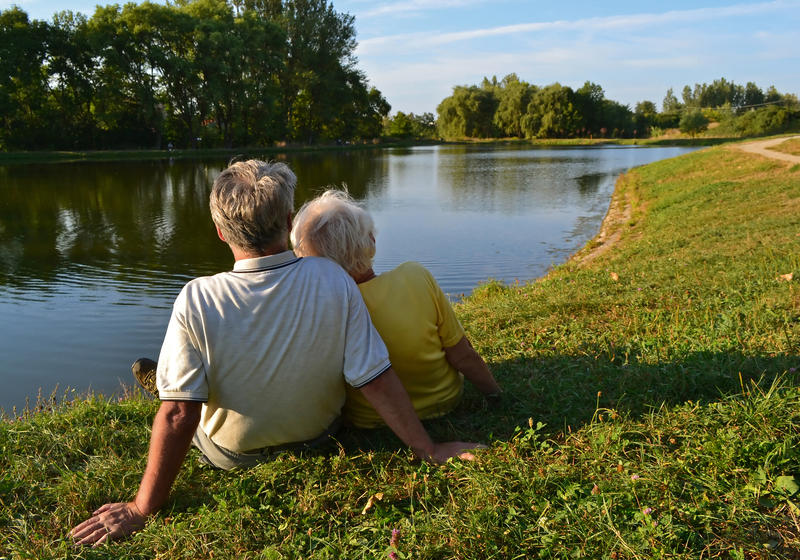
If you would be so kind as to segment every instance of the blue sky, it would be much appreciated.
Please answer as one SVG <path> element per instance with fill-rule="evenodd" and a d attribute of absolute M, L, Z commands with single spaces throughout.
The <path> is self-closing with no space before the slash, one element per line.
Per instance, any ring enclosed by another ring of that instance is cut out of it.
<path fill-rule="evenodd" d="M 655 2 L 630 1 L 448 0 L 333 0 L 335 9 L 356 16 L 359 66 L 392 105 L 392 112 L 433 112 L 440 101 L 450 93 L 454 85 L 478 84 L 484 76 L 501 78 L 512 71 L 526 81 L 540 86 L 556 82 L 576 88 L 588 80 L 603 86 L 607 98 L 634 106 L 639 100 L 653 100 L 659 108 L 667 89 L 672 86 L 679 98 L 683 87 L 724 77 L 742 85 L 752 80 L 763 89 L 774 84 L 780 92 L 800 94 L 800 0 L 737 2 L 710 0 Z M 0 1 L 0 8 L 18 4 L 33 18 L 48 19 L 58 10 L 67 9 L 92 15 L 96 2 L 83 0 L 19 0 L 15 2 Z"/>

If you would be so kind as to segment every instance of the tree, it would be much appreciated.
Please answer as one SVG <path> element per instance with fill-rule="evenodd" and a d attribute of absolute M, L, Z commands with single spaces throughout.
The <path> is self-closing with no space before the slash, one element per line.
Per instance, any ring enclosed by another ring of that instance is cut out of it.
<path fill-rule="evenodd" d="M 603 118 L 603 108 L 605 97 L 604 91 L 600 85 L 586 81 L 582 87 L 575 92 L 576 107 L 582 118 L 587 137 L 588 136 L 601 135 L 601 129 L 608 127 L 602 122 Z"/>
<path fill-rule="evenodd" d="M 387 119 L 384 129 L 384 134 L 390 137 L 399 138 L 412 138 L 415 134 L 415 130 L 414 123 L 412 119 L 412 115 L 408 115 L 401 111 L 393 117 Z"/>
<path fill-rule="evenodd" d="M 13 7 L 0 13 L 0 148 L 5 149 L 31 149 L 49 145 L 48 126 L 45 113 L 48 99 L 47 77 L 43 65 L 47 55 L 46 45 L 49 29 L 47 24 L 37 20 L 29 21 L 27 14 L 18 7 Z"/>
<path fill-rule="evenodd" d="M 753 82 L 748 82 L 744 89 L 744 94 L 743 103 L 744 107 L 750 107 L 760 105 L 764 103 L 765 97 L 763 91 Z"/>
<path fill-rule="evenodd" d="M 693 137 L 700 133 L 705 131 L 708 127 L 709 122 L 707 118 L 699 108 L 695 108 L 687 111 L 680 119 L 679 128 L 681 132 L 689 134 Z"/>
<path fill-rule="evenodd" d="M 498 105 L 493 118 L 494 124 L 503 136 L 520 137 L 524 136 L 521 125 L 522 118 L 525 114 L 532 95 L 537 91 L 536 87 L 518 79 L 517 74 L 509 74 L 503 78 L 496 91 Z"/>
<path fill-rule="evenodd" d="M 574 105 L 575 98 L 574 93 L 569 87 L 554 83 L 536 92 L 533 96 L 528 106 L 527 112 L 522 121 L 522 129 L 527 138 L 558 138 L 572 136 L 576 134 L 581 124 L 581 118 Z"/>
<path fill-rule="evenodd" d="M 672 88 L 669 88 L 663 100 L 662 105 L 662 112 L 667 113 L 677 112 L 682 109 L 682 105 L 674 94 Z"/>
<path fill-rule="evenodd" d="M 650 129 L 653 125 L 657 116 L 657 110 L 654 102 L 645 100 L 637 103 L 634 112 L 634 117 L 635 135 L 639 137 L 644 137 L 650 135 Z"/>
<path fill-rule="evenodd" d="M 481 138 L 487 138 L 495 136 L 494 116 L 498 103 L 493 91 L 475 86 L 456 86 L 451 96 L 443 100 L 437 108 L 438 116 L 438 129 L 442 137 L 451 139 L 468 137 Z"/>

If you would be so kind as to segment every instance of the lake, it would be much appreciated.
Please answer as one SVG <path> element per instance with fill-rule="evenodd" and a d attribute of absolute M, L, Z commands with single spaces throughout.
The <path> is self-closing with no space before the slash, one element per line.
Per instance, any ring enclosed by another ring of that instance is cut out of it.
<path fill-rule="evenodd" d="M 129 365 L 140 356 L 157 357 L 174 298 L 187 279 L 231 269 L 232 258 L 227 247 L 218 240 L 208 212 L 208 196 L 213 179 L 227 165 L 225 160 L 203 159 L 190 161 L 94 162 L 0 166 L 0 383 L 0 408 L 23 407 L 27 396 L 34 402 L 39 389 L 46 398 L 58 387 L 59 400 L 67 387 L 84 393 L 88 388 L 109 395 L 133 381 Z M 298 176 L 297 206 L 329 185 L 343 185 L 372 212 L 378 230 L 375 269 L 378 274 L 410 259 L 428 266 L 445 291 L 456 300 L 489 278 L 508 283 L 533 279 L 562 262 L 598 232 L 619 174 L 632 167 L 692 151 L 687 148 L 620 146 L 534 149 L 529 147 L 431 146 L 423 147 L 288 154 L 279 158 L 288 162 Z"/>

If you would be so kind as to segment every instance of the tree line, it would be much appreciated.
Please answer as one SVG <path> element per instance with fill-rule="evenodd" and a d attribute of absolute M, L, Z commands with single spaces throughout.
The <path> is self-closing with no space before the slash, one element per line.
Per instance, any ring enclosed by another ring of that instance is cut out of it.
<path fill-rule="evenodd" d="M 438 105 L 437 131 L 445 139 L 507 137 L 530 138 L 608 137 L 619 138 L 648 137 L 654 130 L 681 127 L 696 133 L 713 117 L 732 133 L 753 135 L 775 133 L 800 124 L 800 105 L 795 94 L 780 94 L 773 85 L 764 92 L 752 82 L 740 86 L 723 78 L 708 84 L 696 84 L 694 88 L 686 86 L 683 91 L 683 102 L 678 101 L 671 88 L 666 94 L 660 113 L 653 101 L 638 102 L 634 109 L 607 98 L 601 86 L 588 81 L 577 90 L 557 83 L 542 87 L 527 83 L 514 74 L 509 74 L 501 80 L 485 78 L 480 85 L 453 87 L 453 93 Z"/>
<path fill-rule="evenodd" d="M 99 6 L 91 17 L 65 10 L 54 15 L 50 22 L 31 19 L 17 6 L 0 12 L 0 146 L 1 150 L 196 147 L 225 147 L 268 144 L 283 140 L 311 143 L 323 140 L 369 139 L 380 135 L 391 106 L 357 67 L 354 17 L 337 11 L 325 0 L 178 0 L 167 5 L 151 3 Z"/>

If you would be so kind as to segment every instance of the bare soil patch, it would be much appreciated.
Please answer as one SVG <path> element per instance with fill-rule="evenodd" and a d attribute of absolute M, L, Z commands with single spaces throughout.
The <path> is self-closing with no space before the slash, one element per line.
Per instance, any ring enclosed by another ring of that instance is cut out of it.
<path fill-rule="evenodd" d="M 800 155 L 794 155 L 794 153 L 785 153 L 782 151 L 776 151 L 775 147 L 781 145 L 785 142 L 799 140 L 800 136 L 788 137 L 761 140 L 739 144 L 734 147 L 746 152 L 756 154 L 773 159 L 780 160 L 796 164 L 800 164 Z"/>

